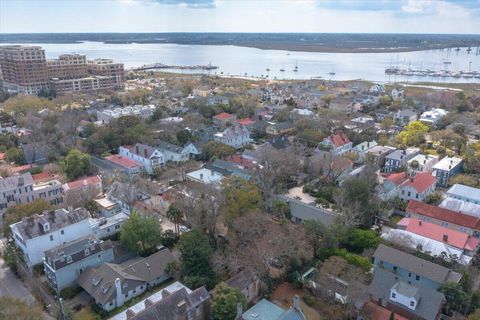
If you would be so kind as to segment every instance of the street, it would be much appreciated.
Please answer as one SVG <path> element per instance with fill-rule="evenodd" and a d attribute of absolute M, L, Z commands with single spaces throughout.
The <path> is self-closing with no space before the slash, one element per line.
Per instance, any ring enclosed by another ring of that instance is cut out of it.
<path fill-rule="evenodd" d="M 0 296 L 10 296 L 21 300 L 27 303 L 33 303 L 36 301 L 31 294 L 22 282 L 15 275 L 7 266 L 2 258 L 0 258 Z"/>

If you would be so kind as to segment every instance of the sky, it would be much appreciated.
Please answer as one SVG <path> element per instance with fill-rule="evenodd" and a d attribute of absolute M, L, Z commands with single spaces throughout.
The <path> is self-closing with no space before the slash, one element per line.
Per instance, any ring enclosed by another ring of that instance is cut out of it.
<path fill-rule="evenodd" d="M 0 33 L 93 32 L 300 32 L 369 33 L 457 33 L 476 34 L 480 33 L 480 0 L 0 0 Z"/>

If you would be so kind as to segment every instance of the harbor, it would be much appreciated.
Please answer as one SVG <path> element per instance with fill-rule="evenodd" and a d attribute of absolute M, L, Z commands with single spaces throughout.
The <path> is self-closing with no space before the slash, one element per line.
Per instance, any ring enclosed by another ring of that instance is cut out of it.
<path fill-rule="evenodd" d="M 385 69 L 385 74 L 392 75 L 396 75 L 410 77 L 425 77 L 458 78 L 471 79 L 473 78 L 480 79 L 480 72 L 476 71 L 461 71 L 441 70 L 437 71 L 428 69 L 424 70 L 409 69 L 411 68 L 404 69 L 396 67 L 389 67 Z"/>
<path fill-rule="evenodd" d="M 215 66 L 210 63 L 206 65 L 169 65 L 161 63 L 152 63 L 154 64 L 143 65 L 139 67 L 133 68 L 130 70 L 137 71 L 147 70 L 160 69 L 167 69 L 188 70 L 204 70 L 206 71 L 211 70 L 215 70 L 219 68 L 218 66 Z"/>

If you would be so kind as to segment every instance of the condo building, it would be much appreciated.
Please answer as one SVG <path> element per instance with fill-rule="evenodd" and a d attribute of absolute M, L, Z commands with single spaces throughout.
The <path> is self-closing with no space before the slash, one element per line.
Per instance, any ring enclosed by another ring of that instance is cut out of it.
<path fill-rule="evenodd" d="M 121 89 L 125 80 L 124 64 L 117 63 L 110 59 L 101 59 L 87 60 L 87 56 L 80 54 L 64 54 L 55 59 L 46 59 L 44 49 L 38 46 L 27 46 L 15 45 L 13 46 L 0 46 L 0 71 L 1 87 L 4 91 L 13 92 L 22 92 L 30 94 L 37 94 L 43 89 L 51 89 L 55 94 L 60 95 L 70 92 L 92 93 L 98 91 Z"/>

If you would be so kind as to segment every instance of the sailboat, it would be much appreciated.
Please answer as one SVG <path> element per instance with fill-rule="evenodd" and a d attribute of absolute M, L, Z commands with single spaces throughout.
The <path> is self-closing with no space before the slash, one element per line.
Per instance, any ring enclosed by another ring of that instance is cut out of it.
<path fill-rule="evenodd" d="M 330 74 L 328 75 L 332 75 L 332 76 L 336 74 L 334 69 L 334 65 L 332 67 L 332 71 L 328 73 Z"/>
<path fill-rule="evenodd" d="M 280 70 L 281 72 L 285 72 L 285 70 L 282 64 L 282 68 Z"/>
<path fill-rule="evenodd" d="M 293 70 L 294 72 L 298 72 L 298 62 L 297 60 L 295 66 Z"/>

